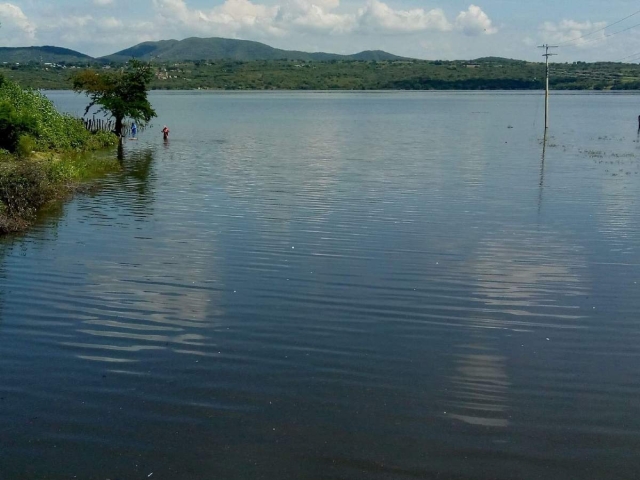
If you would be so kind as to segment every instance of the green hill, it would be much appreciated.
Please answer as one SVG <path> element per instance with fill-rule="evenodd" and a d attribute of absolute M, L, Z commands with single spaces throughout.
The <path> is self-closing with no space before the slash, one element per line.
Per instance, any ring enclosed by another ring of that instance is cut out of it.
<path fill-rule="evenodd" d="M 380 50 L 369 50 L 347 56 L 349 59 L 363 61 L 387 61 L 408 60 L 412 60 L 404 57 L 397 56 Z"/>
<path fill-rule="evenodd" d="M 507 64 L 522 64 L 526 63 L 526 61 L 501 57 L 490 56 L 488 57 L 483 57 L 473 60 L 473 62 L 478 63 L 482 63 Z"/>
<path fill-rule="evenodd" d="M 104 60 L 115 62 L 122 62 L 134 58 L 147 61 L 156 60 L 161 62 L 211 60 L 232 60 L 243 61 L 266 60 L 304 60 L 308 61 L 353 60 L 400 60 L 404 58 L 381 51 L 367 51 L 352 55 L 341 55 L 321 52 L 313 53 L 277 49 L 262 43 L 251 41 L 220 38 L 202 38 L 192 37 L 180 41 L 176 40 L 167 40 L 155 42 L 145 42 L 102 58 Z"/>
<path fill-rule="evenodd" d="M 359 60 L 364 61 L 403 60 L 404 58 L 379 50 L 362 52 L 351 55 L 343 55 L 320 52 L 311 53 L 278 49 L 259 42 L 220 38 L 201 38 L 194 37 L 181 40 L 165 40 L 154 42 L 145 42 L 107 56 L 97 59 L 79 52 L 62 47 L 48 46 L 19 47 L 15 48 L 5 47 L 0 48 L 0 63 L 66 63 L 125 62 L 133 58 L 147 61 L 172 62 L 211 60 L 261 61 L 274 60 L 324 61 L 339 60 Z"/>
<path fill-rule="evenodd" d="M 15 48 L 5 47 L 0 47 L 0 63 L 27 63 L 32 62 L 55 63 L 87 63 L 95 60 L 89 56 L 76 51 L 60 47 L 50 46 L 34 46 L 32 47 L 19 47 Z"/>

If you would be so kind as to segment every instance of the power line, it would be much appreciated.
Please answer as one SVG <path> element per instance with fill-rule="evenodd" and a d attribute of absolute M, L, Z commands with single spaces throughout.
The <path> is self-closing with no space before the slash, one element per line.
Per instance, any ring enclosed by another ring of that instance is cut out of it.
<path fill-rule="evenodd" d="M 559 44 L 558 46 L 563 46 L 581 39 L 588 37 L 604 30 L 610 27 L 618 24 L 636 15 L 640 14 L 640 10 L 635 12 L 622 19 L 607 25 L 599 29 L 592 32 L 588 33 L 567 41 Z"/>
<path fill-rule="evenodd" d="M 635 28 L 640 27 L 640 23 L 639 23 L 632 26 L 604 36 L 605 37 L 595 39 L 591 39 L 580 45 L 570 45 L 564 48 L 575 48 L 593 44 L 601 41 L 605 41 L 609 39 L 609 38 L 618 34 L 623 33 L 630 30 Z"/>
<path fill-rule="evenodd" d="M 610 37 L 627 31 L 640 26 L 640 23 L 639 23 L 632 26 L 619 31 L 613 33 L 605 36 L 605 38 L 609 38 Z"/>
<path fill-rule="evenodd" d="M 590 46 L 594 44 L 599 42 L 608 40 L 609 38 L 622 33 L 626 32 L 635 28 L 640 27 L 640 23 L 633 25 L 624 29 L 614 32 L 605 36 L 601 38 L 593 39 L 589 40 L 582 44 L 578 45 L 570 45 L 564 48 L 573 48 L 584 47 L 585 45 Z M 635 54 L 632 54 L 624 57 L 618 60 L 612 60 L 612 62 L 619 62 L 635 56 L 640 55 L 640 51 Z"/>
<path fill-rule="evenodd" d="M 627 59 L 638 56 L 640 55 L 640 52 L 636 52 L 636 53 L 626 56 L 614 61 L 615 62 L 620 62 Z"/>

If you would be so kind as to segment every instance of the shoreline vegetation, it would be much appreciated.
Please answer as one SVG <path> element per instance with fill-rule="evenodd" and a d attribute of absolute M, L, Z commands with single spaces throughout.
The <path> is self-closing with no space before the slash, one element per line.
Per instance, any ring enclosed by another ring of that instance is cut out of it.
<path fill-rule="evenodd" d="M 59 113 L 51 102 L 42 93 L 24 88 L 0 75 L 0 234 L 19 232 L 27 228 L 35 218 L 38 210 L 51 201 L 67 196 L 79 187 L 83 182 L 120 169 L 120 162 L 111 156 L 101 155 L 94 153 L 117 145 L 119 137 L 109 132 L 89 133 L 80 119 Z"/>
<path fill-rule="evenodd" d="M 530 62 L 493 57 L 488 57 L 471 61 L 377 60 L 332 60 L 326 61 L 284 60 L 263 60 L 241 61 L 237 60 L 153 62 L 153 75 L 148 86 L 151 90 L 404 90 L 537 90 L 544 89 L 545 68 L 543 63 Z M 604 62 L 594 63 L 574 62 L 570 63 L 555 63 L 551 65 L 550 87 L 554 90 L 640 90 L 640 64 Z M 60 90 L 72 89 L 71 78 L 88 67 L 98 71 L 112 71 L 121 67 L 121 63 L 49 63 L 30 62 L 19 64 L 0 64 L 0 74 L 30 88 Z"/>

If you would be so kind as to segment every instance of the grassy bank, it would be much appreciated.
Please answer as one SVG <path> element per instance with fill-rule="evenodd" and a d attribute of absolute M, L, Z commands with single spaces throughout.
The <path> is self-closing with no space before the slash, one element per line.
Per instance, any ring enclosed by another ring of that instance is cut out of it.
<path fill-rule="evenodd" d="M 52 200 L 68 195 L 84 181 L 119 168 L 117 160 L 89 153 L 117 145 L 117 136 L 103 132 L 94 135 L 87 131 L 80 120 L 58 112 L 50 100 L 38 92 L 22 88 L 17 84 L 0 77 L 0 234 L 19 231 L 27 227 L 34 218 L 39 208 Z"/>

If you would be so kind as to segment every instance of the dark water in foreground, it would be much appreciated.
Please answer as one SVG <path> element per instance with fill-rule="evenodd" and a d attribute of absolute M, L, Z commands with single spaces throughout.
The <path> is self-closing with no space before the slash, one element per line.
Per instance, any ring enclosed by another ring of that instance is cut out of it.
<path fill-rule="evenodd" d="M 636 136 L 637 96 L 567 95 L 552 98 L 552 135 L 542 163 L 540 94 L 407 93 L 361 94 L 178 94 L 153 94 L 160 119 L 136 141 L 125 144 L 125 172 L 107 178 L 100 193 L 80 196 L 47 216 L 25 236 L 0 243 L 0 479 L 208 479 L 631 479 L 640 476 L 640 151 Z M 65 92 L 50 95 L 63 108 L 79 113 L 83 102 Z M 163 145 L 159 131 L 164 122 L 173 130 L 170 143 Z"/>

